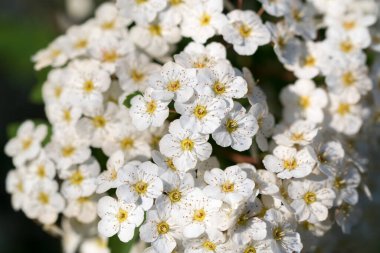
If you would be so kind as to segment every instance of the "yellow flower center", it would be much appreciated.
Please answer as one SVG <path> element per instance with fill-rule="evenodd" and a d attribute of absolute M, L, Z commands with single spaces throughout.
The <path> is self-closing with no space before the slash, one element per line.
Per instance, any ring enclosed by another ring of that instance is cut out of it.
<path fill-rule="evenodd" d="M 249 219 L 248 215 L 244 214 L 240 215 L 242 216 L 239 216 L 237 223 L 237 224 L 241 226 L 245 226 L 247 223 Z"/>
<path fill-rule="evenodd" d="M 138 4 L 143 4 L 147 2 L 149 0 L 136 0 L 134 1 Z"/>
<path fill-rule="evenodd" d="M 58 49 L 54 49 L 52 50 L 51 50 L 50 54 L 51 58 L 55 59 L 56 58 L 62 54 L 62 51 Z"/>
<path fill-rule="evenodd" d="M 61 152 L 62 156 L 66 158 L 67 157 L 69 157 L 73 155 L 76 149 L 73 146 L 69 145 L 70 146 L 66 146 L 61 149 Z"/>
<path fill-rule="evenodd" d="M 163 221 L 157 224 L 157 230 L 159 234 L 164 234 L 168 233 L 170 228 L 168 223 L 164 221 Z"/>
<path fill-rule="evenodd" d="M 144 195 L 147 191 L 148 187 L 148 184 L 147 183 L 143 181 L 138 181 L 140 182 L 137 182 L 134 186 L 135 191 L 140 195 Z"/>
<path fill-rule="evenodd" d="M 308 55 L 304 60 L 304 66 L 307 67 L 311 67 L 315 66 L 316 62 L 316 61 L 315 57 L 314 57 L 310 55 Z"/>
<path fill-rule="evenodd" d="M 229 133 L 235 132 L 238 128 L 238 125 L 237 121 L 236 121 L 232 119 L 228 119 L 226 122 L 226 128 Z"/>
<path fill-rule="evenodd" d="M 155 101 L 156 100 L 152 100 L 146 104 L 146 111 L 147 113 L 152 115 L 156 110 L 157 109 L 157 105 Z"/>
<path fill-rule="evenodd" d="M 203 244 L 203 246 L 206 250 L 211 251 L 215 251 L 216 249 L 216 244 L 210 241 L 205 241 Z"/>
<path fill-rule="evenodd" d="M 99 115 L 100 116 L 95 116 L 92 120 L 93 125 L 97 128 L 104 128 L 107 122 L 105 118 L 103 116 Z"/>
<path fill-rule="evenodd" d="M 70 110 L 66 109 L 64 109 L 63 112 L 63 120 L 67 122 L 71 122 L 72 119 Z"/>
<path fill-rule="evenodd" d="M 300 96 L 299 101 L 299 106 L 304 109 L 307 109 L 310 105 L 311 101 L 310 103 L 310 97 L 308 96 Z"/>
<path fill-rule="evenodd" d="M 343 116 L 349 113 L 350 111 L 350 105 L 346 103 L 340 103 L 338 107 L 337 112 L 339 115 Z"/>
<path fill-rule="evenodd" d="M 256 253 L 256 249 L 252 246 L 248 246 L 244 251 L 244 253 Z"/>
<path fill-rule="evenodd" d="M 288 170 L 292 170 L 296 168 L 297 167 L 297 163 L 295 159 L 294 158 L 290 158 L 292 159 L 285 160 L 283 164 L 283 167 Z"/>
<path fill-rule="evenodd" d="M 347 40 L 348 41 L 344 41 L 340 43 L 340 47 L 341 51 L 345 53 L 349 53 L 353 50 L 354 46 L 351 41 Z"/>
<path fill-rule="evenodd" d="M 353 21 L 347 21 L 343 22 L 343 28 L 348 31 L 349 30 L 351 30 L 356 27 L 356 22 L 352 20 Z"/>
<path fill-rule="evenodd" d="M 182 196 L 181 192 L 179 190 L 175 189 L 168 193 L 169 198 L 171 201 L 171 202 L 175 203 L 180 201 Z"/>
<path fill-rule="evenodd" d="M 165 162 L 168 167 L 169 168 L 173 171 L 176 171 L 177 170 L 173 162 L 173 159 L 169 158 L 168 157 L 165 161 Z"/>
<path fill-rule="evenodd" d="M 130 74 L 131 77 L 134 82 L 138 83 L 142 81 L 143 79 L 144 81 L 144 77 L 145 77 L 143 73 L 142 73 L 137 70 L 133 69 Z"/>
<path fill-rule="evenodd" d="M 83 204 L 87 202 L 89 202 L 90 198 L 88 197 L 79 197 L 77 200 L 78 203 Z"/>
<path fill-rule="evenodd" d="M 199 20 L 200 21 L 200 25 L 203 26 L 208 26 L 210 24 L 211 20 L 211 16 L 209 14 L 205 13 L 203 13 Z"/>
<path fill-rule="evenodd" d="M 184 151 L 192 151 L 194 147 L 194 143 L 191 139 L 187 138 L 181 141 L 181 149 Z"/>
<path fill-rule="evenodd" d="M 214 92 L 218 95 L 221 95 L 225 93 L 226 89 L 226 88 L 225 84 L 222 83 L 218 81 L 214 83 L 213 88 Z"/>
<path fill-rule="evenodd" d="M 72 174 L 70 178 L 70 182 L 74 185 L 79 185 L 83 182 L 84 178 L 84 177 L 80 170 L 75 171 L 73 174 Z"/>
<path fill-rule="evenodd" d="M 307 192 L 304 196 L 304 198 L 303 196 L 305 202 L 309 205 L 315 202 L 316 202 L 317 198 L 315 193 L 313 192 Z"/>
<path fill-rule="evenodd" d="M 102 60 L 104 62 L 109 62 L 111 63 L 116 61 L 119 57 L 118 52 L 117 54 L 116 50 L 110 50 L 108 51 L 103 51 Z"/>
<path fill-rule="evenodd" d="M 37 173 L 38 177 L 43 178 L 46 176 L 46 172 L 45 167 L 44 165 L 39 165 L 37 168 Z"/>
<path fill-rule="evenodd" d="M 304 134 L 302 133 L 292 133 L 291 138 L 291 140 L 295 141 L 298 142 L 296 141 L 300 141 L 304 140 Z"/>
<path fill-rule="evenodd" d="M 338 189 L 342 189 L 345 188 L 346 184 L 346 181 L 343 179 L 339 177 L 336 177 L 334 181 L 334 187 Z"/>
<path fill-rule="evenodd" d="M 175 92 L 180 89 L 181 86 L 179 81 L 177 79 L 176 81 L 172 81 L 167 84 L 167 90 L 172 91 L 170 92 Z"/>
<path fill-rule="evenodd" d="M 183 0 L 169 0 L 170 5 L 175 6 L 175 5 L 179 5 L 179 4 L 183 3 Z"/>
<path fill-rule="evenodd" d="M 122 223 L 127 220 L 128 216 L 128 212 L 127 211 L 120 208 L 117 214 L 117 218 L 120 224 L 121 223 Z"/>
<path fill-rule="evenodd" d="M 57 85 L 54 89 L 54 95 L 57 99 L 58 98 L 61 96 L 62 92 L 62 87 L 58 86 Z"/>
<path fill-rule="evenodd" d="M 347 72 L 342 75 L 342 81 L 344 85 L 344 86 L 348 87 L 353 85 L 356 81 L 356 79 L 354 75 L 354 74 L 350 71 Z"/>
<path fill-rule="evenodd" d="M 204 209 L 200 209 L 195 211 L 193 216 L 193 220 L 200 222 L 201 222 L 205 219 L 206 215 L 206 213 Z"/>
<path fill-rule="evenodd" d="M 285 233 L 282 229 L 281 227 L 278 227 L 274 229 L 273 232 L 273 238 L 276 240 L 282 240 L 285 235 Z"/>
<path fill-rule="evenodd" d="M 248 38 L 251 34 L 252 32 L 252 28 L 249 26 L 245 24 L 241 24 L 243 25 L 240 25 L 239 30 L 240 35 L 244 38 Z"/>
<path fill-rule="evenodd" d="M 49 195 L 44 192 L 40 192 L 38 198 L 38 199 L 41 204 L 46 205 L 48 204 L 50 200 Z"/>
<path fill-rule="evenodd" d="M 223 183 L 221 187 L 223 192 L 228 193 L 233 192 L 234 190 L 234 183 L 232 183 L 228 181 L 224 183 L 224 185 Z"/>
<path fill-rule="evenodd" d="M 126 137 L 120 141 L 120 148 L 123 150 L 131 150 L 129 149 L 133 148 L 134 144 L 134 140 L 133 139 L 129 137 Z"/>
<path fill-rule="evenodd" d="M 24 151 L 30 148 L 31 145 L 33 141 L 31 138 L 26 138 L 22 140 L 22 148 Z"/>
<path fill-rule="evenodd" d="M 92 80 L 88 80 L 84 82 L 83 86 L 83 90 L 88 93 L 92 92 L 93 91 L 95 87 L 93 82 Z"/>
<path fill-rule="evenodd" d="M 74 45 L 74 48 L 77 49 L 82 49 L 87 47 L 88 43 L 89 42 L 85 39 L 79 39 L 79 41 L 78 39 Z"/>
<path fill-rule="evenodd" d="M 207 115 L 207 110 L 206 106 L 198 105 L 197 105 L 194 110 L 193 112 L 195 116 L 199 119 L 201 119 Z"/>
<path fill-rule="evenodd" d="M 153 24 L 149 26 L 149 33 L 150 31 L 151 35 L 156 36 L 161 36 L 162 32 L 162 30 L 160 26 L 156 24 Z"/>
<path fill-rule="evenodd" d="M 110 30 L 114 29 L 115 25 L 115 20 L 111 20 L 113 21 L 108 21 L 104 22 L 101 24 L 101 28 L 104 30 Z"/>

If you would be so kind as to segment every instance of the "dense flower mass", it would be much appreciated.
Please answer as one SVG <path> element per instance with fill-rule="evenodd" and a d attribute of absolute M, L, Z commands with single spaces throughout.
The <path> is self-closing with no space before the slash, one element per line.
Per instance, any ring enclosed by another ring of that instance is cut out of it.
<path fill-rule="evenodd" d="M 347 234 L 358 219 L 359 186 L 367 189 L 364 181 L 365 165 L 356 150 L 355 142 L 380 119 L 380 76 L 379 3 L 373 0 L 276 0 L 258 0 L 255 6 L 261 6 L 261 10 L 237 9 L 228 1 L 214 0 L 119 0 L 100 5 L 92 19 L 81 25 L 74 26 L 33 57 L 36 69 L 51 68 L 42 90 L 49 125 L 26 121 L 20 126 L 16 136 L 8 142 L 4 152 L 13 159 L 15 169 L 10 171 L 6 180 L 7 190 L 12 196 L 12 206 L 61 236 L 65 252 L 111 252 L 107 245 L 108 238 L 117 235 L 122 243 L 142 241 L 144 253 L 209 253 L 252 253 L 313 251 L 318 245 L 318 240 L 336 223 Z M 264 45 L 272 49 L 280 62 L 297 80 L 283 88 L 279 95 L 283 110 L 276 114 L 281 116 L 276 124 L 264 92 L 248 68 L 237 69 L 227 57 L 227 52 L 251 57 Z M 368 52 L 377 57 L 368 59 Z"/>

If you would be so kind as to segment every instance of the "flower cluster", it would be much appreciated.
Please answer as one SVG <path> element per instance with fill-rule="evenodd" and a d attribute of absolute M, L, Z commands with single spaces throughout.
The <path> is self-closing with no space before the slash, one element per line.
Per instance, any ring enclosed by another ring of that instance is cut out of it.
<path fill-rule="evenodd" d="M 298 252 L 316 249 L 317 241 L 336 223 L 347 234 L 358 218 L 359 186 L 369 192 L 362 179 L 365 165 L 355 147 L 355 142 L 364 127 L 371 128 L 375 120 L 379 121 L 380 87 L 380 57 L 369 74 L 365 49 L 380 52 L 379 29 L 371 29 L 377 21 L 376 1 L 282 0 L 257 0 L 263 8 L 257 13 L 252 10 L 229 9 L 219 0 L 119 0 L 99 6 L 93 19 L 81 25 L 74 26 L 33 57 L 36 69 L 51 67 L 42 91 L 49 126 L 27 121 L 20 126 L 16 135 L 5 147 L 6 154 L 12 157 L 16 168 L 8 173 L 7 190 L 12 196 L 12 206 L 43 225 L 45 229 L 62 237 L 65 252 L 108 252 L 107 239 L 115 235 L 124 243 L 139 240 L 147 244 L 144 253 L 201 252 L 249 253 L 256 252 Z M 279 62 L 298 79 L 281 90 L 280 99 L 283 107 L 281 121 L 276 125 L 263 89 L 257 84 L 248 68 L 236 69 L 227 57 L 228 48 L 240 55 L 251 56 L 262 46 L 271 43 Z M 263 12 L 272 22 L 262 23 Z M 190 40 L 182 51 L 178 43 Z"/>

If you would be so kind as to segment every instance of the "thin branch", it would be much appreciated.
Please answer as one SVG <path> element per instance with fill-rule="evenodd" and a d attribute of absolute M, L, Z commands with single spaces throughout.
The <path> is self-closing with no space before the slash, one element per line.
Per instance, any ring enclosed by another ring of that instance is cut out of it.
<path fill-rule="evenodd" d="M 229 11 L 231 11 L 235 9 L 235 6 L 228 0 L 224 0 L 224 4 L 225 8 Z"/>
<path fill-rule="evenodd" d="M 245 0 L 237 0 L 237 8 L 239 9 L 243 9 L 244 1 Z"/>
<path fill-rule="evenodd" d="M 265 11 L 263 7 L 261 7 L 257 13 L 258 16 L 262 16 Z"/>
<path fill-rule="evenodd" d="M 222 149 L 219 149 L 218 152 L 221 152 L 223 156 L 227 158 L 229 160 L 235 163 L 248 163 L 257 166 L 261 164 L 261 162 L 259 159 L 253 158 L 255 157 L 239 154 L 241 153 L 227 151 Z"/>

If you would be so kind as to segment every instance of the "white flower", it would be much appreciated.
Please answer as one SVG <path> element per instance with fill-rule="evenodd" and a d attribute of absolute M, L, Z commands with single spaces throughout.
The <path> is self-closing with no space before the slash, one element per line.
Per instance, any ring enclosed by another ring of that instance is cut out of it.
<path fill-rule="evenodd" d="M 68 51 L 67 47 L 68 45 L 67 41 L 67 37 L 63 36 L 61 36 L 57 38 L 45 49 L 41 50 L 34 55 L 33 55 L 32 59 L 35 64 L 34 68 L 36 69 L 34 70 L 39 70 L 48 66 L 58 67 L 63 65 L 67 62 L 68 58 L 67 51 Z"/>
<path fill-rule="evenodd" d="M 74 26 L 70 28 L 67 32 L 67 37 L 69 46 L 68 55 L 71 59 L 86 55 L 88 48 L 89 48 L 90 40 L 93 39 L 94 35 L 94 23 L 92 22 L 88 22 L 80 26 Z"/>
<path fill-rule="evenodd" d="M 312 122 L 302 120 L 298 120 L 288 127 L 279 133 L 273 136 L 273 138 L 277 145 L 289 146 L 290 147 L 297 145 L 305 146 L 310 144 L 316 136 L 318 132 L 318 128 L 316 128 L 314 123 Z"/>
<path fill-rule="evenodd" d="M 213 42 L 205 46 L 201 44 L 193 42 L 190 42 L 180 54 L 174 55 L 175 62 L 186 68 L 194 68 L 200 70 L 200 69 L 209 68 L 216 65 L 219 61 L 226 61 L 226 49 L 221 43 Z"/>
<path fill-rule="evenodd" d="M 196 189 L 188 194 L 183 207 L 179 212 L 180 217 L 183 219 L 182 221 L 184 225 L 183 230 L 183 235 L 187 238 L 196 238 L 207 232 L 210 236 L 215 237 L 219 235 L 223 237 L 221 233 L 216 226 L 219 213 L 220 209 L 222 205 L 222 201 L 214 199 L 207 197 L 200 189 Z"/>
<path fill-rule="evenodd" d="M 238 54 L 243 55 L 250 55 L 254 54 L 259 46 L 266 44 L 270 42 L 270 34 L 268 30 L 262 23 L 261 19 L 252 11 L 232 10 L 227 16 L 229 20 L 228 24 L 225 25 L 222 30 L 222 34 L 224 39 L 225 40 L 233 45 L 234 49 Z"/>
<path fill-rule="evenodd" d="M 347 62 L 346 60 L 343 68 L 337 67 L 333 72 L 326 77 L 326 82 L 330 91 L 334 94 L 344 97 L 346 101 L 351 103 L 355 103 L 359 101 L 361 96 L 365 95 L 372 87 L 372 83 L 368 75 L 368 70 L 365 65 L 364 60 L 356 57 L 352 57 Z"/>
<path fill-rule="evenodd" d="M 351 205 L 356 205 L 359 199 L 357 188 L 358 188 L 361 181 L 361 176 L 357 169 L 351 164 L 341 168 L 334 168 L 330 177 L 329 175 L 329 179 L 334 190 L 335 190 L 336 196 L 334 205 L 339 206 L 344 202 Z"/>
<path fill-rule="evenodd" d="M 362 212 L 359 207 L 350 205 L 346 203 L 343 203 L 340 207 L 335 210 L 335 215 L 336 223 L 340 226 L 344 234 L 349 234 L 351 231 L 352 226 L 359 222 L 361 215 L 362 217 Z"/>
<path fill-rule="evenodd" d="M 110 253 L 111 251 L 108 247 L 108 240 L 109 239 L 98 236 L 98 237 L 87 239 L 84 241 L 80 247 L 80 253 Z"/>
<path fill-rule="evenodd" d="M 218 33 L 226 22 L 226 17 L 222 14 L 223 6 L 223 0 L 208 0 L 210 1 L 201 2 L 196 4 L 189 9 L 184 19 L 181 27 L 183 36 L 192 38 L 196 42 L 200 43 L 204 43 L 211 37 Z"/>
<path fill-rule="evenodd" d="M 281 101 L 285 108 L 283 114 L 287 122 L 291 123 L 300 118 L 301 117 L 307 120 L 312 122 L 319 123 L 323 121 L 324 115 L 322 109 L 326 106 L 328 101 L 326 93 L 323 89 L 315 87 L 315 83 L 311 80 L 303 79 L 299 79 L 295 84 L 288 86 L 281 91 L 280 97 Z"/>
<path fill-rule="evenodd" d="M 280 17 L 284 15 L 285 15 L 286 12 L 289 11 L 289 0 L 278 0 L 274 1 L 268 0 L 259 0 L 257 1 L 261 2 L 263 7 L 267 13 L 273 16 Z"/>
<path fill-rule="evenodd" d="M 323 181 L 321 182 L 306 180 L 301 181 L 292 181 L 288 187 L 288 193 L 289 197 L 293 200 L 290 205 L 294 209 L 299 221 L 303 221 L 307 220 L 308 222 L 313 223 L 323 221 L 327 219 L 328 213 L 328 208 L 332 207 L 335 197 L 335 193 L 332 189 L 325 186 Z"/>
<path fill-rule="evenodd" d="M 160 18 L 153 22 L 145 24 L 141 24 L 133 27 L 130 32 L 131 38 L 136 45 L 147 52 L 150 55 L 154 57 L 161 57 L 168 53 L 171 45 L 177 43 L 181 38 L 180 30 L 175 24 L 167 22 L 162 18 L 161 19 L 162 15 L 159 15 Z M 144 38 L 143 40 L 140 38 Z"/>
<path fill-rule="evenodd" d="M 163 0 L 117 0 L 117 5 L 122 13 L 125 17 L 133 20 L 139 24 L 144 23 L 150 22 L 156 17 L 157 13 L 163 10 L 167 6 L 167 1 Z"/>
<path fill-rule="evenodd" d="M 182 207 L 184 200 L 189 193 L 194 189 L 194 179 L 192 175 L 188 173 L 186 173 L 181 177 L 177 174 L 172 173 L 162 174 L 161 176 L 164 186 L 163 191 L 167 194 L 163 194 L 157 198 L 156 203 L 155 203 L 158 210 L 160 210 L 164 208 L 170 210 L 174 213 L 179 211 Z"/>
<path fill-rule="evenodd" d="M 119 10 L 114 3 L 109 2 L 105 2 L 99 6 L 95 12 L 95 17 L 94 22 L 100 30 L 100 33 L 96 34 L 96 39 L 102 36 L 121 36 L 124 32 L 125 27 L 131 23 L 129 19 L 121 16 Z"/>
<path fill-rule="evenodd" d="M 124 183 L 116 189 L 116 194 L 118 198 L 128 203 L 135 203 L 138 205 L 142 205 L 143 210 L 148 210 L 152 207 L 153 203 L 153 199 L 155 199 L 162 194 L 163 188 L 163 184 L 158 176 L 158 166 L 148 161 L 143 163 L 130 162 L 120 169 L 119 168 L 118 174 L 119 180 Z"/>
<path fill-rule="evenodd" d="M 154 90 L 148 87 L 145 92 L 144 96 L 138 95 L 132 98 L 131 103 L 130 115 L 132 119 L 133 124 L 135 125 L 138 130 L 144 130 L 151 126 L 157 127 L 163 125 L 165 120 L 169 115 L 169 109 L 168 107 L 169 101 L 163 101 L 152 98 L 152 94 Z"/>
<path fill-rule="evenodd" d="M 233 68 L 229 63 L 225 62 L 220 62 L 210 69 L 206 69 L 198 74 L 198 85 L 209 86 L 217 98 L 225 98 L 232 106 L 232 98 L 242 98 L 247 92 L 247 82 L 240 76 L 236 76 L 235 72 Z"/>
<path fill-rule="evenodd" d="M 79 60 L 71 63 L 68 68 L 65 74 L 64 83 L 67 88 L 61 98 L 68 103 L 82 108 L 85 114 L 92 113 L 103 106 L 103 98 L 102 93 L 106 91 L 110 86 L 111 80 L 108 73 L 100 68 L 98 61 L 86 60 Z"/>
<path fill-rule="evenodd" d="M 259 128 L 256 134 L 256 142 L 260 150 L 265 151 L 269 148 L 267 139 L 272 133 L 273 128 L 275 123 L 273 115 L 268 112 L 268 108 L 264 105 L 259 103 L 255 103 L 257 104 L 252 105 L 248 113 L 254 115 L 257 121 Z"/>
<path fill-rule="evenodd" d="M 181 114 L 180 121 L 182 126 L 186 128 L 193 129 L 194 131 L 198 131 L 202 134 L 209 134 L 213 132 L 221 125 L 221 121 L 229 110 L 229 106 L 224 99 L 219 98 L 214 96 L 210 88 L 208 87 L 201 87 L 195 91 L 197 92 L 194 98 L 188 102 L 184 104 L 175 103 L 176 111 Z"/>
<path fill-rule="evenodd" d="M 57 169 L 64 170 L 68 168 L 72 165 L 81 163 L 85 161 L 89 158 L 91 154 L 91 150 L 89 149 L 89 145 L 87 140 L 79 136 L 75 129 L 69 129 L 66 131 L 58 131 L 54 133 L 51 142 L 47 145 L 45 149 L 47 154 L 57 165 Z"/>
<path fill-rule="evenodd" d="M 17 211 L 21 209 L 24 203 L 27 199 L 28 197 L 27 192 L 25 186 L 26 181 L 25 178 L 26 174 L 25 172 L 25 168 L 19 167 L 21 168 L 14 169 L 9 171 L 6 177 L 6 192 L 11 195 L 11 201 L 13 209 Z"/>
<path fill-rule="evenodd" d="M 107 170 L 103 171 L 97 178 L 96 180 L 97 188 L 96 193 L 103 193 L 107 191 L 112 188 L 116 188 L 122 184 L 123 183 L 119 180 L 118 173 L 119 169 L 124 165 L 125 160 L 124 155 L 122 151 L 116 151 L 108 160 L 106 165 L 107 169 Z"/>
<path fill-rule="evenodd" d="M 78 166 L 73 166 L 64 171 L 63 170 L 59 177 L 65 180 L 62 184 L 62 192 L 65 197 L 69 199 L 77 198 L 82 197 L 87 197 L 91 195 L 95 192 L 97 186 L 96 183 L 96 179 L 100 171 L 100 166 L 96 159 L 90 158 L 89 160 L 82 164 Z"/>
<path fill-rule="evenodd" d="M 342 145 L 339 141 L 329 141 L 326 139 L 317 138 L 314 142 L 313 145 L 316 151 L 316 155 L 318 159 L 318 163 L 319 170 L 327 176 L 335 175 L 335 173 L 337 166 L 340 166 L 345 156 L 345 152 Z"/>
<path fill-rule="evenodd" d="M 280 253 L 284 252 L 288 253 L 297 252 L 301 252 L 303 247 L 299 233 L 295 232 L 296 230 L 296 225 L 292 218 L 285 214 L 279 210 L 274 209 L 270 209 L 265 214 L 264 218 L 268 223 L 269 230 L 268 233 L 268 239 L 271 245 L 272 252 L 276 253 Z"/>
<path fill-rule="evenodd" d="M 150 85 L 154 90 L 153 94 L 157 99 L 164 100 L 170 100 L 174 99 L 175 101 L 184 102 L 188 101 L 192 96 L 194 92 L 193 88 L 196 86 L 197 82 L 196 69 L 186 69 L 178 64 L 171 62 L 167 62 L 162 68 L 159 74 L 153 75 L 150 80 Z"/>
<path fill-rule="evenodd" d="M 54 69 L 49 72 L 47 79 L 44 83 L 42 87 L 42 93 L 43 99 L 46 105 L 48 105 L 56 103 L 60 103 L 62 100 L 62 94 L 64 93 L 65 87 L 64 83 L 63 82 L 65 74 L 65 69 Z"/>
<path fill-rule="evenodd" d="M 135 228 L 139 226 L 143 221 L 144 217 L 144 213 L 141 207 L 137 206 L 133 203 L 127 203 L 123 201 L 118 201 L 111 197 L 105 196 L 100 199 L 98 203 L 97 213 L 101 219 L 98 224 L 98 230 L 101 235 L 107 237 L 111 237 L 117 233 L 119 238 L 122 242 L 126 242 L 130 241 L 133 237 Z"/>
<path fill-rule="evenodd" d="M 175 120 L 170 124 L 169 129 L 169 134 L 166 134 L 161 140 L 159 145 L 161 153 L 168 157 L 173 157 L 173 163 L 178 170 L 187 172 L 186 171 L 195 167 L 197 160 L 204 161 L 209 158 L 212 152 L 212 146 L 207 142 L 209 137 L 208 135 L 203 135 L 196 132 L 192 129 L 186 129 L 181 126 L 179 120 Z"/>
<path fill-rule="evenodd" d="M 5 153 L 9 156 L 13 158 L 13 163 L 17 166 L 22 166 L 26 162 L 36 157 L 39 153 L 41 149 L 41 143 L 45 138 L 47 134 L 47 129 L 46 125 L 40 125 L 36 126 L 32 121 L 29 120 L 22 123 L 18 128 L 16 136 L 10 140 L 8 142 L 5 147 Z"/>
<path fill-rule="evenodd" d="M 125 56 L 126 54 L 134 51 L 134 45 L 128 40 L 121 40 L 114 36 L 104 36 L 92 41 L 89 50 L 90 55 L 95 59 L 100 61 L 103 68 L 110 74 L 114 74 L 116 69 L 116 62 L 121 58 Z"/>
<path fill-rule="evenodd" d="M 180 224 L 178 224 L 177 218 L 171 213 L 169 209 L 162 208 L 157 210 L 149 210 L 147 213 L 147 217 L 145 222 L 140 228 L 140 238 L 144 241 L 150 243 L 154 249 L 158 252 L 167 253 L 171 253 L 176 246 L 176 239 L 181 239 L 182 235 L 181 230 L 182 228 Z"/>
<path fill-rule="evenodd" d="M 159 65 L 151 62 L 149 58 L 144 54 L 136 52 L 129 54 L 125 57 L 120 59 L 116 64 L 116 74 L 119 79 L 120 86 L 122 90 L 128 93 L 132 93 L 136 91 L 144 92 L 148 86 L 148 82 L 149 76 L 159 70 Z"/>
<path fill-rule="evenodd" d="M 357 133 L 360 129 L 363 123 L 363 115 L 366 115 L 366 111 L 360 106 L 360 104 L 348 102 L 345 97 L 337 96 L 330 94 L 331 100 L 330 98 L 331 104 L 329 110 L 331 114 L 331 120 L 328 125 L 336 131 L 343 133 L 347 135 L 353 135 Z"/>
<path fill-rule="evenodd" d="M 222 200 L 231 205 L 235 209 L 243 202 L 249 198 L 253 191 L 255 184 L 251 179 L 247 178 L 247 175 L 238 165 L 227 167 L 224 171 L 220 169 L 216 168 L 205 172 L 204 179 L 208 186 L 204 187 L 204 192 L 209 196 L 218 199 Z"/>
<path fill-rule="evenodd" d="M 215 140 L 217 144 L 223 147 L 231 146 L 234 149 L 238 151 L 243 151 L 249 149 L 252 144 L 252 138 L 257 132 L 259 128 L 257 121 L 253 114 L 246 113 L 246 109 L 238 103 L 236 101 L 233 108 L 225 118 L 222 122 L 221 126 L 215 130 L 212 134 L 213 139 Z"/>
<path fill-rule="evenodd" d="M 224 243 L 226 239 L 222 236 L 213 238 L 214 237 L 210 238 L 210 237 L 205 235 L 199 238 L 185 241 L 184 245 L 185 249 L 184 252 L 187 253 L 207 253 L 211 252 L 220 253 L 231 253 L 231 251 L 227 251 L 228 249 Z"/>
<path fill-rule="evenodd" d="M 34 185 L 46 180 L 53 180 L 56 174 L 56 171 L 54 163 L 50 160 L 44 152 L 41 152 L 39 156 L 35 160 L 31 162 L 27 169 L 28 173 L 27 174 L 27 179 L 26 184 L 30 186 L 27 187 L 33 187 Z"/>
<path fill-rule="evenodd" d="M 97 217 L 96 212 L 97 200 L 97 196 L 92 196 L 90 197 L 81 197 L 70 199 L 69 199 L 66 207 L 64 211 L 63 212 L 66 217 L 75 218 L 80 222 L 83 223 L 87 224 L 93 222 Z"/>
<path fill-rule="evenodd" d="M 36 219 L 40 222 L 44 224 L 49 225 L 55 223 L 57 219 L 60 212 L 63 211 L 65 204 L 64 200 L 61 195 L 57 193 L 58 185 L 56 181 L 45 181 L 44 183 L 38 184 L 34 187 L 28 195 L 28 198 L 25 200 L 23 209 L 27 217 L 32 219 Z"/>
<path fill-rule="evenodd" d="M 304 2 L 297 0 L 293 0 L 289 6 L 289 10 L 285 14 L 285 19 L 291 29 L 297 34 L 301 36 L 306 40 L 310 40 L 316 38 L 316 22 L 314 18 L 315 12 L 314 8 L 308 3 L 305 4 Z"/>
<path fill-rule="evenodd" d="M 264 158 L 263 163 L 266 169 L 274 173 L 277 173 L 277 176 L 282 179 L 297 178 L 301 178 L 305 177 L 310 174 L 316 163 L 315 153 L 310 146 L 307 146 L 302 149 L 298 151 L 294 148 L 287 147 L 283 146 L 277 146 L 273 151 L 273 155 L 266 155 Z"/>
<path fill-rule="evenodd" d="M 45 111 L 50 123 L 54 125 L 55 128 L 60 129 L 71 128 L 75 127 L 76 124 L 82 115 L 82 111 L 79 107 L 65 103 L 51 103 L 46 106 Z"/>

